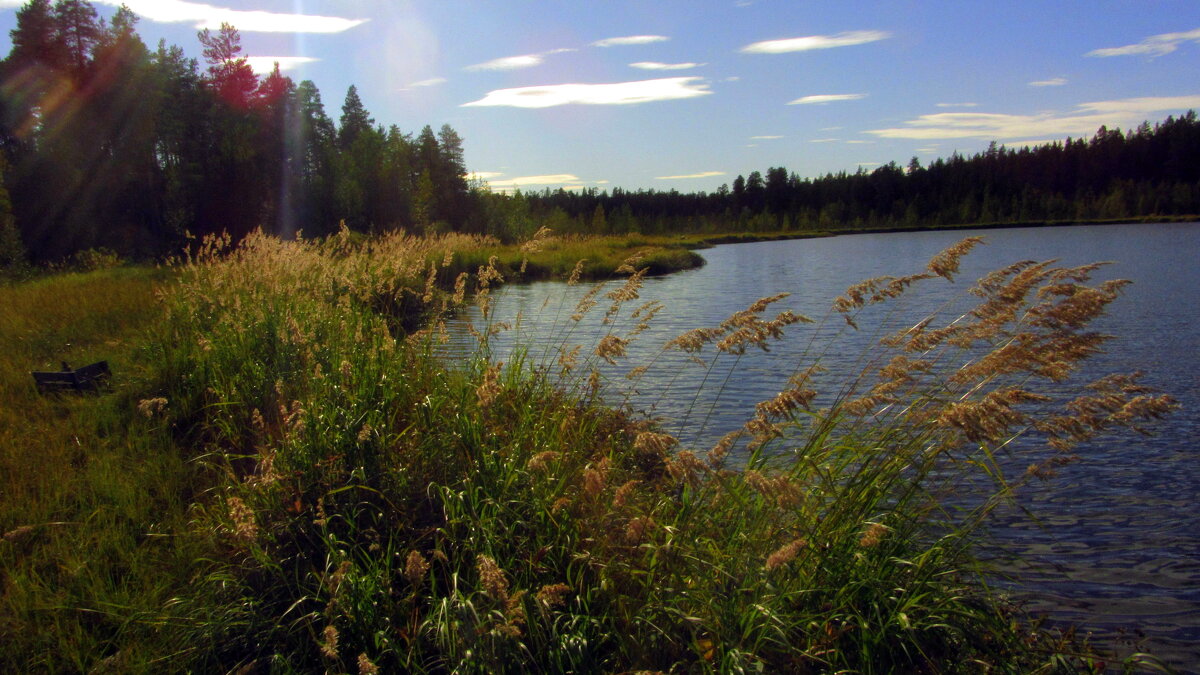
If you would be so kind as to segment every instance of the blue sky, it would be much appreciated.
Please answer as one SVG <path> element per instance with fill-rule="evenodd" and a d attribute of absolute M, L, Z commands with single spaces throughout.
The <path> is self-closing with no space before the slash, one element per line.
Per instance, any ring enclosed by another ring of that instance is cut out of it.
<path fill-rule="evenodd" d="M 468 167 L 499 189 L 542 187 L 711 190 L 739 175 L 780 165 L 805 177 L 919 157 L 923 163 L 955 152 L 974 154 L 994 139 L 1008 146 L 1091 134 L 1102 124 L 1125 128 L 1200 107 L 1200 4 L 1196 0 L 887 2 L 752 0 L 625 2 L 620 1 L 446 0 L 124 0 L 142 19 L 138 30 L 152 49 L 161 37 L 199 58 L 196 29 L 229 21 L 240 29 L 247 56 L 261 58 L 265 69 L 276 58 L 294 80 L 312 79 L 320 89 L 330 116 L 338 118 L 347 87 L 354 83 L 375 121 L 412 131 L 449 122 L 464 139 Z M 0 47 L 6 54 L 19 0 L 0 0 Z M 111 15 L 117 0 L 93 0 L 101 15 Z"/>

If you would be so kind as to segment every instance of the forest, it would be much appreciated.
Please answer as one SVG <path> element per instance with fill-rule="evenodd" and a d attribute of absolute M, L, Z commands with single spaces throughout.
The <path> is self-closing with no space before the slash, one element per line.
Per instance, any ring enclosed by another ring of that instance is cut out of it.
<path fill-rule="evenodd" d="M 0 267 L 59 261 L 83 251 L 101 250 L 125 258 L 149 260 L 177 250 L 190 237 L 226 231 L 236 240 L 257 229 L 282 236 L 321 237 L 344 225 L 354 232 L 377 233 L 399 230 L 424 234 L 452 231 L 493 235 L 506 242 L 525 238 L 544 226 L 565 234 L 647 234 L 931 227 L 965 224 L 1036 223 L 1180 216 L 1200 213 L 1200 126 L 1194 112 L 1128 130 L 1100 128 L 1094 136 L 1017 149 L 995 145 L 974 156 L 951 155 L 923 166 L 919 160 L 806 179 L 780 166 L 752 172 L 711 193 L 620 189 L 499 194 L 468 180 L 461 137 L 450 125 L 425 126 L 416 134 L 374 121 L 353 85 L 347 91 L 335 124 L 313 81 L 295 82 L 278 70 L 259 77 L 244 58 L 235 26 L 198 33 L 204 61 L 188 58 L 179 46 L 148 48 L 136 32 L 137 16 L 124 6 L 105 20 L 87 0 L 31 0 L 18 11 L 11 51 L 0 66 Z"/>

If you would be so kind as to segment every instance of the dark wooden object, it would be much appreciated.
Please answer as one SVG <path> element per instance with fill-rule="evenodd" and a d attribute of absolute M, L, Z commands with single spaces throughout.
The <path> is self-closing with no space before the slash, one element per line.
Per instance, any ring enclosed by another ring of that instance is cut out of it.
<path fill-rule="evenodd" d="M 64 361 L 62 371 L 52 372 L 45 372 L 33 371 L 32 375 L 40 393 L 56 392 L 68 390 L 81 391 L 97 391 L 108 386 L 111 374 L 107 361 L 100 361 L 74 370 Z"/>

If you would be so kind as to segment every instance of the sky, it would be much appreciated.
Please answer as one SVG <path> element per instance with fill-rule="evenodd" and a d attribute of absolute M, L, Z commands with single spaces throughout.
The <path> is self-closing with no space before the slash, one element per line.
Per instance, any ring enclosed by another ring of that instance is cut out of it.
<path fill-rule="evenodd" d="M 1200 3 L 1195 0 L 1027 0 L 983 1 L 725 0 L 592 1 L 470 0 L 124 0 L 139 17 L 138 31 L 152 50 L 161 38 L 200 58 L 196 30 L 228 21 L 238 28 L 251 64 L 265 72 L 277 61 L 294 81 L 311 80 L 319 87 L 329 116 L 338 119 L 347 88 L 353 83 L 376 122 L 412 132 L 449 123 L 463 139 L 467 167 L 496 190 L 552 188 L 711 191 L 741 175 L 781 165 L 805 178 L 898 162 L 980 152 L 993 140 L 1010 147 L 1093 134 L 1101 125 L 1126 129 L 1200 107 Z M 7 54 L 19 0 L 0 0 L 0 52 Z M 121 0 L 92 0 L 102 16 L 110 16 Z"/>

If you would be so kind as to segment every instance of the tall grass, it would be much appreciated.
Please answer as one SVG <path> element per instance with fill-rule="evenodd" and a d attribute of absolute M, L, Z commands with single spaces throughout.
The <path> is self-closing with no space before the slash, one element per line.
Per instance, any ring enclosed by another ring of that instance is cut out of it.
<path fill-rule="evenodd" d="M 182 268 L 157 345 L 158 389 L 142 406 L 220 480 L 196 503 L 195 524 L 210 537 L 214 563 L 195 593 L 177 599 L 189 621 L 176 637 L 191 667 L 465 672 L 674 670 L 826 672 L 1029 670 L 1071 665 L 1057 643 L 1013 624 L 1015 615 L 985 588 L 973 546 L 980 523 L 1022 483 L 1065 461 L 1068 444 L 1110 426 L 1163 415 L 1173 404 L 1125 379 L 1107 379 L 1057 412 L 1033 382 L 1062 379 L 1104 340 L 1085 327 L 1119 291 L 1118 282 L 1087 286 L 1089 268 L 1059 269 L 1047 264 L 1020 264 L 979 283 L 979 308 L 942 328 L 921 322 L 887 340 L 899 356 L 871 357 L 863 378 L 843 388 L 826 410 L 813 409 L 808 377 L 820 363 L 800 364 L 788 390 L 759 406 L 751 423 L 713 448 L 684 448 L 652 425 L 601 404 L 593 361 L 621 359 L 625 337 L 606 335 L 577 368 L 557 368 L 517 351 L 503 364 L 490 362 L 486 344 L 500 324 L 479 325 L 480 357 L 456 368 L 435 358 L 439 316 L 472 295 L 486 309 L 490 289 L 504 276 L 490 255 L 468 278 L 453 274 L 456 256 L 480 256 L 488 241 L 388 238 L 360 248 L 338 242 L 287 243 L 256 236 L 230 252 L 215 242 Z M 732 356 L 776 338 L 802 319 L 788 312 L 763 318 L 775 298 L 765 298 L 721 325 L 684 334 L 668 348 Z M 911 277 L 867 281 L 836 301 L 833 309 L 854 324 L 861 308 L 954 273 L 968 240 Z M 995 453 L 1021 433 L 1043 433 L 1054 447 L 1021 476 L 1007 476 Z M 644 270 L 631 268 L 628 282 L 600 297 L 614 322 L 637 297 Z M 962 485 L 983 491 L 964 502 Z"/>
<path fill-rule="evenodd" d="M 567 347 L 574 318 L 564 318 L 562 351 L 544 355 L 518 348 L 498 363 L 489 342 L 505 326 L 491 319 L 473 328 L 481 349 L 461 364 L 439 357 L 441 318 L 474 301 L 488 318 L 491 289 L 515 276 L 486 238 L 392 236 L 360 243 L 343 234 L 321 242 L 283 242 L 256 234 L 237 246 L 211 239 L 178 264 L 145 350 L 146 376 L 117 419 L 173 468 L 163 468 L 174 553 L 156 552 L 169 579 L 106 610 L 125 623 L 102 631 L 78 627 L 92 642 L 55 667 L 87 670 L 103 659 L 131 670 L 406 672 L 848 672 L 1093 671 L 1094 655 L 1032 627 L 988 589 L 975 544 L 989 513 L 1007 503 L 1020 486 L 1070 459 L 1069 445 L 1115 425 L 1135 425 L 1168 412 L 1174 402 L 1119 376 L 1057 401 L 1038 382 L 1060 382 L 1105 340 L 1086 327 L 1120 291 L 1120 283 L 1089 284 L 1091 269 L 1022 263 L 978 283 L 979 306 L 942 326 L 919 318 L 863 359 L 862 376 L 825 394 L 814 389 L 821 349 L 797 366 L 786 390 L 757 406 L 748 424 L 710 448 L 684 447 L 661 428 L 622 410 L 599 365 L 624 359 L 625 345 L 653 317 L 653 305 L 637 304 L 647 267 L 633 259 L 618 268 L 628 278 L 613 287 L 596 286 L 571 314 L 603 311 L 613 330 L 586 350 Z M 686 333 L 663 348 L 695 357 L 704 369 L 809 327 L 791 311 L 767 312 L 784 298 L 764 298 L 721 324 Z M 870 280 L 835 301 L 828 320 L 864 323 L 863 308 L 954 275 L 970 240 L 931 261 L 929 269 L 905 278 Z M 1031 456 L 1028 471 L 1013 473 L 1000 455 L 1020 436 L 1043 436 L 1048 448 Z M 533 259 L 563 244 L 542 234 L 520 253 Z M 25 662 L 46 641 L 23 643 L 12 663 Z"/>

